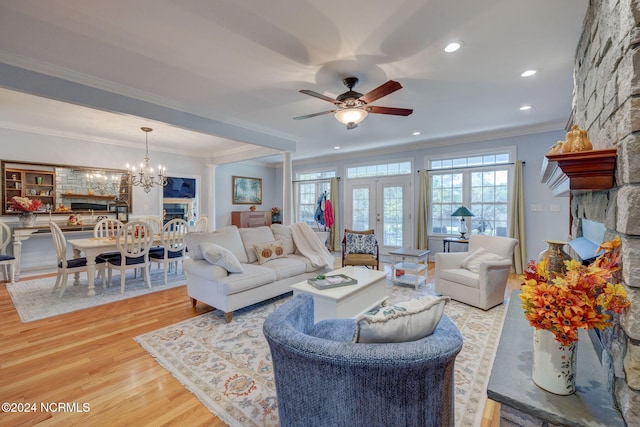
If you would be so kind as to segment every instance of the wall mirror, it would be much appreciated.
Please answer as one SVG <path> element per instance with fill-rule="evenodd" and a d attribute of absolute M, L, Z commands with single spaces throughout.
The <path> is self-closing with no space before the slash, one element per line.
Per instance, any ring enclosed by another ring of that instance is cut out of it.
<path fill-rule="evenodd" d="M 118 200 L 125 201 L 129 204 L 129 211 L 132 207 L 131 186 L 127 181 L 126 169 L 110 169 L 68 165 L 59 165 L 3 160 L 1 162 L 2 179 L 0 184 L 2 196 L 2 215 L 20 214 L 19 210 L 12 208 L 12 198 L 17 196 L 40 200 L 42 205 L 37 212 L 50 212 L 54 214 L 63 214 L 71 212 L 115 212 L 115 204 Z"/>

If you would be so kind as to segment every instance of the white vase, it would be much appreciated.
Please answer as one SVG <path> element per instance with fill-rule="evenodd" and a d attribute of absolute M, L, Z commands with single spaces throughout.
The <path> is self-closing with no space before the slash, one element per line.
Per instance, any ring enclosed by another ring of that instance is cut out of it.
<path fill-rule="evenodd" d="M 556 341 L 553 333 L 547 330 L 539 329 L 534 329 L 533 342 L 533 380 L 536 385 L 549 392 L 560 395 L 568 395 L 575 392 L 576 356 L 577 350 L 577 341 L 565 346 Z"/>
<path fill-rule="evenodd" d="M 21 223 L 22 227 L 29 228 L 30 228 L 34 227 L 36 219 L 36 214 L 32 212 L 25 212 L 20 214 L 19 215 L 19 219 Z"/>

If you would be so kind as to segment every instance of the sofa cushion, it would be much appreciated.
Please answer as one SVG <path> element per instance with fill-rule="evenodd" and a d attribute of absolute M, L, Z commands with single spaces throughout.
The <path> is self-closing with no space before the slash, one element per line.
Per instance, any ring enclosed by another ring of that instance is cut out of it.
<path fill-rule="evenodd" d="M 214 243 L 227 249 L 233 253 L 240 263 L 247 263 L 248 260 L 240 234 L 236 226 L 226 226 L 212 233 L 207 232 L 191 233 L 187 233 L 185 236 L 186 245 L 189 250 L 189 256 L 193 259 L 200 260 L 205 258 L 200 248 L 200 244 L 205 243 Z"/>
<path fill-rule="evenodd" d="M 306 273 L 306 266 L 304 262 L 296 258 L 286 257 L 275 259 L 268 261 L 261 265 L 272 270 L 276 273 L 276 279 L 280 280 Z"/>
<path fill-rule="evenodd" d="M 303 262 L 305 266 L 305 272 L 308 273 L 313 272 L 319 270 L 319 269 L 313 266 L 310 260 L 306 257 L 300 254 L 291 254 L 287 255 L 288 260 L 289 259 L 294 259 Z"/>
<path fill-rule="evenodd" d="M 238 260 L 232 252 L 221 246 L 214 243 L 203 243 L 199 245 L 205 260 L 211 264 L 220 266 L 230 273 L 242 273 L 243 271 L 242 266 Z"/>
<path fill-rule="evenodd" d="M 285 225 L 279 224 L 271 224 L 270 227 L 274 235 L 275 239 L 279 239 L 283 241 L 285 252 L 287 255 L 295 253 L 297 249 L 293 240 L 291 228 Z"/>
<path fill-rule="evenodd" d="M 276 240 L 271 229 L 267 226 L 260 226 L 262 227 L 248 228 L 243 228 L 239 229 L 240 234 L 244 247 L 247 259 L 249 263 L 254 263 L 258 261 L 257 255 L 253 246 L 256 243 L 262 243 Z"/>
<path fill-rule="evenodd" d="M 211 264 L 205 260 L 196 260 L 189 258 L 184 261 L 183 266 L 187 273 L 187 277 L 194 276 L 214 282 L 218 282 L 230 274 L 223 268 L 219 266 Z"/>
<path fill-rule="evenodd" d="M 451 299 L 445 296 L 426 296 L 418 299 L 414 299 L 398 303 L 392 306 L 382 306 L 358 317 L 357 321 L 358 329 L 353 341 L 361 343 L 381 343 L 414 341 L 425 337 L 431 334 L 439 323 L 443 313 L 445 304 Z"/>
<path fill-rule="evenodd" d="M 494 253 L 490 252 L 484 248 L 481 247 L 474 251 L 462 261 L 461 267 L 475 273 L 479 273 L 480 264 L 484 262 L 493 261 L 500 261 L 505 259 L 503 257 Z"/>
<path fill-rule="evenodd" d="M 256 288 L 274 282 L 276 279 L 276 272 L 272 269 L 255 264 L 243 264 L 243 273 L 239 274 L 231 274 L 220 279 L 219 282 L 223 285 L 221 290 L 224 294 L 228 295 L 237 293 Z"/>
<path fill-rule="evenodd" d="M 253 246 L 256 253 L 259 264 L 263 264 L 268 261 L 286 256 L 284 246 L 282 240 L 277 240 L 269 242 L 258 243 L 254 243 Z"/>

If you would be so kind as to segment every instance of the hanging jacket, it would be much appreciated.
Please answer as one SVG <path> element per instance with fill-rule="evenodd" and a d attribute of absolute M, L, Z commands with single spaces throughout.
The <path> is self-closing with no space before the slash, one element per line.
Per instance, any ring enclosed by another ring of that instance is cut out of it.
<path fill-rule="evenodd" d="M 325 206 L 326 196 L 324 193 L 318 198 L 317 205 L 314 217 L 315 221 L 320 225 L 325 225 L 324 218 L 324 213 L 323 209 Z"/>
<path fill-rule="evenodd" d="M 333 210 L 331 201 L 327 199 L 325 203 L 324 215 L 324 219 L 325 225 L 328 228 L 332 228 L 335 222 L 334 219 Z"/>

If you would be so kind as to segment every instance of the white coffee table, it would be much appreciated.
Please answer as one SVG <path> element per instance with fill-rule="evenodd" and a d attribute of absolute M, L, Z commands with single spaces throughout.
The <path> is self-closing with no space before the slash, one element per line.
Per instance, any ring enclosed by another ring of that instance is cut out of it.
<path fill-rule="evenodd" d="M 330 276 L 336 274 L 343 274 L 357 280 L 358 284 L 322 290 L 316 288 L 305 281 L 297 283 L 292 286 L 294 296 L 301 293 L 312 295 L 314 300 L 314 317 L 315 323 L 325 319 L 344 318 L 353 318 L 384 302 L 387 298 L 386 289 L 386 275 L 384 271 L 372 270 L 360 267 L 348 266 L 326 274 Z"/>

